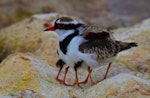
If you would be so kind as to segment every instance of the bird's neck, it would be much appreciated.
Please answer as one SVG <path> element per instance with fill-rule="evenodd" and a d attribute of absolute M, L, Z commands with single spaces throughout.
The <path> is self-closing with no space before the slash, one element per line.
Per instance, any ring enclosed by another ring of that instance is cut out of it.
<path fill-rule="evenodd" d="M 58 30 L 56 31 L 59 36 L 59 41 L 63 41 L 66 37 L 76 32 L 74 31 L 76 30 Z"/>

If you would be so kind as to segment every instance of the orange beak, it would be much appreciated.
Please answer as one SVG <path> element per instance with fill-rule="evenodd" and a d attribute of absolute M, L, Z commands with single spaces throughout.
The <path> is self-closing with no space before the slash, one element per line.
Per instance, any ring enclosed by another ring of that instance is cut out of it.
<path fill-rule="evenodd" d="M 43 31 L 55 31 L 56 30 L 54 26 L 52 26 L 48 28 Z"/>

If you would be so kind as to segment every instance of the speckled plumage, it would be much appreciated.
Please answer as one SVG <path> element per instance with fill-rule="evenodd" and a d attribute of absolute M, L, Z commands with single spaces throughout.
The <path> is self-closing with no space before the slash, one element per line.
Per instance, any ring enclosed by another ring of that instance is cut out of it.
<path fill-rule="evenodd" d="M 137 44 L 136 43 L 132 43 L 132 46 L 131 43 L 118 41 L 113 37 L 112 32 L 107 30 L 92 26 L 84 25 L 82 25 L 80 29 L 78 30 L 80 30 L 80 34 L 84 37 L 88 35 L 90 31 L 91 34 L 91 32 L 95 34 L 97 38 L 95 39 L 94 37 L 91 41 L 91 39 L 84 43 L 83 43 L 79 46 L 79 50 L 84 53 L 91 53 L 96 55 L 97 61 L 101 61 L 106 59 L 109 58 L 114 57 L 120 52 L 124 50 L 128 49 L 132 47 L 137 46 Z M 100 36 L 98 35 L 100 37 L 97 37 L 97 34 L 100 34 Z"/>
<path fill-rule="evenodd" d="M 102 40 L 97 40 L 89 41 L 84 43 L 79 46 L 79 50 L 83 52 L 84 53 L 94 53 L 97 57 L 98 60 L 100 60 L 115 56 L 116 56 L 119 51 L 119 47 L 120 49 L 119 45 L 115 44 L 115 41 L 114 41 L 107 39 L 100 39 Z"/>

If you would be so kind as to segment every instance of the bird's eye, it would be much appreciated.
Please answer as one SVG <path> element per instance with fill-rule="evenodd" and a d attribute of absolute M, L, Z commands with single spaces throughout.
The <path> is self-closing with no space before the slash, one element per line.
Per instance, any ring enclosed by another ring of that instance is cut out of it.
<path fill-rule="evenodd" d="M 59 27 L 57 28 L 64 28 L 64 26 L 65 25 L 61 24 L 56 25 Z"/>

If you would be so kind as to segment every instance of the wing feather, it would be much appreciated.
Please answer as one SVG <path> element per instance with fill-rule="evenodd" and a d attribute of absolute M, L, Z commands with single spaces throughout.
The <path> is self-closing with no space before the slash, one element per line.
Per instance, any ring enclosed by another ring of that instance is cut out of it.
<path fill-rule="evenodd" d="M 100 32 L 95 33 L 93 32 L 87 32 L 84 36 L 83 34 L 83 38 L 85 38 L 87 40 L 94 40 L 103 39 L 109 37 L 110 37 L 110 33 L 108 32 L 102 31 Z"/>
<path fill-rule="evenodd" d="M 83 29 L 81 36 L 82 34 L 83 38 L 87 40 L 87 41 L 83 43 L 79 46 L 79 50 L 84 53 L 93 53 L 97 55 L 97 58 L 101 58 L 112 57 L 116 55 L 118 51 L 119 47 L 114 45 L 117 45 L 114 42 L 114 38 L 111 31 L 109 30 L 97 28 L 92 26 L 87 26 L 85 25 L 83 26 L 84 30 Z"/>
<path fill-rule="evenodd" d="M 83 28 L 85 28 L 80 30 L 82 33 L 81 34 L 83 37 L 84 38 L 88 40 L 94 40 L 106 38 L 114 38 L 111 31 L 106 29 L 102 29 L 94 26 L 82 25 Z"/>
<path fill-rule="evenodd" d="M 81 51 L 83 53 L 89 53 L 96 54 L 97 58 L 98 59 L 102 59 L 115 56 L 119 51 L 119 47 L 116 43 L 115 45 L 115 42 L 108 39 L 99 39 L 97 40 L 91 40 L 81 44 L 79 47 L 79 51 Z"/>

